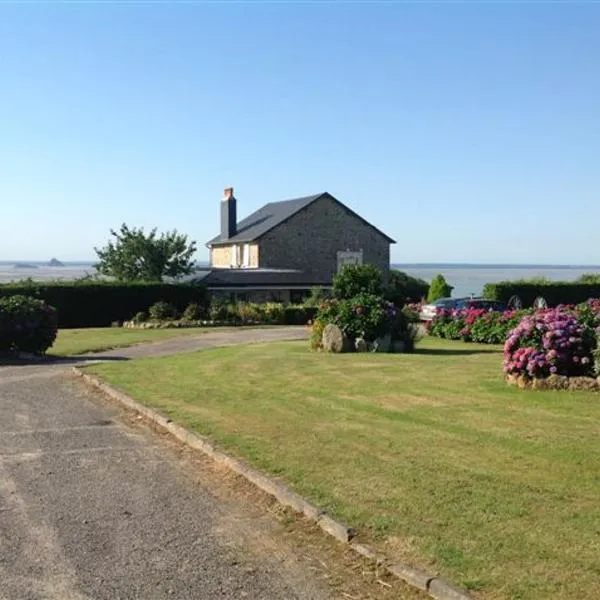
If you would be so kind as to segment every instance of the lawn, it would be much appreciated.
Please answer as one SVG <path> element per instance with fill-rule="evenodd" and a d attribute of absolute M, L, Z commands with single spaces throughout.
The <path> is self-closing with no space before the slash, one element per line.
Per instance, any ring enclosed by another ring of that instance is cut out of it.
<path fill-rule="evenodd" d="M 582 392 L 532 392 L 505 386 L 501 373 L 500 349 L 426 338 L 414 355 L 357 354 L 329 355 L 308 352 L 304 343 L 283 343 L 223 348 L 177 356 L 98 365 L 88 369 L 196 431 L 215 439 L 223 448 L 281 479 L 359 530 L 360 536 L 416 566 L 437 571 L 470 590 L 475 597 L 513 599 L 587 599 L 600 596 L 600 396 Z"/>
<path fill-rule="evenodd" d="M 54 344 L 47 352 L 51 355 L 66 356 L 125 347 L 144 342 L 158 341 L 184 335 L 198 334 L 217 330 L 221 328 L 142 329 L 136 329 L 109 327 L 105 328 L 61 329 Z"/>

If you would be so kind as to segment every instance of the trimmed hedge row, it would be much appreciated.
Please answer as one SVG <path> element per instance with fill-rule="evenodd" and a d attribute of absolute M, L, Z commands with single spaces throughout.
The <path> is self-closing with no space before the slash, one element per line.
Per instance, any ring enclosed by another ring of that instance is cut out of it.
<path fill-rule="evenodd" d="M 196 284 L 127 283 L 100 282 L 88 283 L 71 283 L 33 284 L 12 284 L 0 285 L 0 297 L 19 295 L 31 297 L 43 300 L 55 308 L 58 314 L 58 324 L 59 328 L 98 327 L 107 326 L 117 321 L 124 321 L 132 318 L 136 313 L 147 310 L 150 306 L 159 301 L 166 301 L 182 312 L 191 302 L 208 307 L 208 298 L 205 288 Z"/>
<path fill-rule="evenodd" d="M 537 297 L 541 296 L 545 299 L 549 307 L 553 307 L 563 304 L 577 304 L 585 302 L 589 299 L 600 297 L 600 283 L 552 282 L 545 283 L 537 282 L 509 282 L 489 283 L 485 284 L 483 293 L 485 298 L 506 303 L 514 296 L 518 296 L 521 300 L 524 307 L 531 307 Z"/>

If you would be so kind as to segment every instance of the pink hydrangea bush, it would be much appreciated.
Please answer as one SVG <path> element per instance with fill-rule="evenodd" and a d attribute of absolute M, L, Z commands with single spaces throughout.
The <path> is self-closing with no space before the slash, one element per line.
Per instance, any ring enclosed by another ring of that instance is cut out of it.
<path fill-rule="evenodd" d="M 596 347 L 596 332 L 578 319 L 577 311 L 562 306 L 553 309 L 541 310 L 522 318 L 519 325 L 510 332 L 504 346 L 504 371 L 506 375 L 525 376 L 532 378 L 544 378 L 554 374 L 568 376 L 594 376 L 593 353 Z"/>
<path fill-rule="evenodd" d="M 428 333 L 434 336 L 449 339 L 488 344 L 503 344 L 511 330 L 518 325 L 523 315 L 533 312 L 531 309 L 519 311 L 512 310 L 501 312 L 470 308 L 466 309 L 440 310 L 428 325 Z"/>

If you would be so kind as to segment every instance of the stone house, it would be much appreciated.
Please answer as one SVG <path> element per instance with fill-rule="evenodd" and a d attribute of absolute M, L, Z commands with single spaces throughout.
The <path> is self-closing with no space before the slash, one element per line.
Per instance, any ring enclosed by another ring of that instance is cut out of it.
<path fill-rule="evenodd" d="M 238 222 L 237 217 L 237 201 L 231 188 L 226 188 L 221 203 L 221 233 L 207 243 L 210 253 L 210 271 L 203 281 L 211 292 L 252 301 L 272 301 L 299 302 L 315 287 L 329 288 L 333 278 L 343 265 L 370 263 L 380 268 L 385 276 L 389 272 L 390 246 L 395 241 L 368 222 L 327 192 L 268 204 Z"/>

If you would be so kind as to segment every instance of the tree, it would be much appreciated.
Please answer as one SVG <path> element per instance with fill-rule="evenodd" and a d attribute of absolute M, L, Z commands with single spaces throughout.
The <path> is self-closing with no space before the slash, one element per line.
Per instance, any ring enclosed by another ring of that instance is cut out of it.
<path fill-rule="evenodd" d="M 333 279 L 332 286 L 333 296 L 338 299 L 350 299 L 362 293 L 374 295 L 381 295 L 382 291 L 382 273 L 380 269 L 370 264 L 362 265 L 346 265 L 341 270 Z"/>
<path fill-rule="evenodd" d="M 99 260 L 95 267 L 100 274 L 112 277 L 122 281 L 151 281 L 160 282 L 165 277 L 177 278 L 192 273 L 194 269 L 194 263 L 192 257 L 196 250 L 196 245 L 195 241 L 189 242 L 187 236 L 174 231 L 163 233 L 158 237 L 156 227 L 146 234 L 143 229 L 129 228 L 124 222 L 118 232 L 110 231 L 114 241 L 110 240 L 104 248 L 94 248 Z"/>
<path fill-rule="evenodd" d="M 429 284 L 422 279 L 411 276 L 404 272 L 397 270 L 391 270 L 389 276 L 388 284 L 385 293 L 386 299 L 399 306 L 403 305 L 408 302 L 417 302 L 428 295 Z"/>
<path fill-rule="evenodd" d="M 438 274 L 432 281 L 429 290 L 427 299 L 429 303 L 435 302 L 438 299 L 450 297 L 453 287 L 448 284 L 442 274 Z"/>

